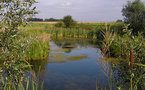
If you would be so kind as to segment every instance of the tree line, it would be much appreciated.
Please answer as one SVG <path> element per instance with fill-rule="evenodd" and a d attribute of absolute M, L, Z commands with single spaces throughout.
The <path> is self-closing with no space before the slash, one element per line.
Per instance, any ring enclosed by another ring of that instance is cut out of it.
<path fill-rule="evenodd" d="M 42 21 L 52 22 L 61 21 L 62 19 L 49 18 L 44 19 L 42 18 L 27 18 L 27 22 L 28 21 L 38 22 L 36 21 L 44 22 Z"/>

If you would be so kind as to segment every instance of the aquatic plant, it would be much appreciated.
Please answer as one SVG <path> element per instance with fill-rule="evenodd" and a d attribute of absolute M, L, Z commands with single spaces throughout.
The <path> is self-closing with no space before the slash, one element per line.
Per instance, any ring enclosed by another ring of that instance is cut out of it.
<path fill-rule="evenodd" d="M 125 60 L 123 61 L 118 61 L 121 62 L 117 66 L 116 68 L 121 76 L 124 81 L 130 81 L 128 82 L 124 82 L 123 84 L 119 84 L 121 85 L 119 86 L 123 88 L 124 85 L 129 86 L 127 87 L 133 90 L 134 89 L 143 89 L 144 87 L 144 85 L 142 83 L 144 82 L 144 78 L 145 74 L 144 67 L 143 67 L 145 56 L 144 58 L 145 49 L 144 51 L 145 45 L 145 41 L 143 36 L 142 33 L 138 33 L 139 36 L 134 36 L 132 35 L 132 31 L 127 28 L 129 26 L 126 26 L 124 30 L 124 34 L 122 36 L 118 35 L 115 36 L 114 41 L 110 44 L 109 48 L 110 52 L 110 56 L 116 57 L 120 59 L 120 58 Z M 138 63 L 138 65 L 134 65 L 134 63 Z M 142 66 L 137 66 L 140 64 Z M 129 60 L 130 58 L 130 62 Z M 120 83 L 119 81 L 118 83 Z"/>
<path fill-rule="evenodd" d="M 106 32 L 102 31 L 103 39 L 104 37 L 102 44 L 102 54 L 105 55 L 108 53 L 109 53 L 109 49 L 114 40 L 115 36 L 115 34 L 114 33 L 110 31 L 110 26 L 108 30 L 108 28 L 107 24 L 106 26 L 106 31 L 104 31 Z"/>
<path fill-rule="evenodd" d="M 29 60 L 46 60 L 48 57 L 50 49 L 49 42 L 50 38 L 50 34 L 44 33 L 45 32 L 40 32 L 36 30 L 34 31 L 21 31 L 20 33 L 22 36 L 21 40 L 26 41 L 24 40 L 29 40 L 30 44 L 29 42 L 29 46 L 25 51 L 26 58 L 24 59 Z"/>
<path fill-rule="evenodd" d="M 0 89 L 3 90 L 43 90 L 43 82 L 40 87 L 38 84 L 38 83 L 33 80 L 34 79 L 29 78 L 25 78 L 25 81 L 17 83 L 17 84 L 11 81 L 4 81 L 6 80 L 2 77 L 0 77 Z"/>
<path fill-rule="evenodd" d="M 45 42 L 35 39 L 33 39 L 33 40 L 28 48 L 25 52 L 27 53 L 25 53 L 26 57 L 26 60 L 46 60 L 48 58 L 50 46 L 49 48 L 49 41 L 45 41 Z"/>
<path fill-rule="evenodd" d="M 96 40 L 97 39 L 101 41 L 103 40 L 102 34 L 102 30 L 105 31 L 106 27 L 106 23 L 85 23 L 81 24 L 83 23 L 78 23 L 76 27 L 72 28 L 71 28 L 55 27 L 55 24 L 41 23 L 32 23 L 31 27 L 29 26 L 26 27 L 25 26 L 25 30 L 29 30 L 29 32 L 38 32 L 42 33 L 45 32 L 49 34 L 51 34 L 52 38 L 69 38 L 84 39 L 92 39 Z M 123 32 L 122 31 L 122 25 L 123 27 L 124 23 L 107 23 L 108 26 L 110 26 L 110 30 L 114 30 L 114 32 L 119 33 Z M 24 29 L 23 27 L 18 27 L 22 30 Z M 27 31 L 26 32 L 24 31 L 23 33 L 26 33 Z"/>

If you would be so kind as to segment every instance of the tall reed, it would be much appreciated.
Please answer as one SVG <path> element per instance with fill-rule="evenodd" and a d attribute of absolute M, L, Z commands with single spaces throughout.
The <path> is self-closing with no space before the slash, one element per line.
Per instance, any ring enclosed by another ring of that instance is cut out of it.
<path fill-rule="evenodd" d="M 108 53 L 109 53 L 109 49 L 113 41 L 114 41 L 115 35 L 112 31 L 111 33 L 110 27 L 109 25 L 109 30 L 107 24 L 106 26 L 106 31 L 102 31 L 103 39 L 104 37 L 102 44 L 102 54 L 105 55 Z"/>

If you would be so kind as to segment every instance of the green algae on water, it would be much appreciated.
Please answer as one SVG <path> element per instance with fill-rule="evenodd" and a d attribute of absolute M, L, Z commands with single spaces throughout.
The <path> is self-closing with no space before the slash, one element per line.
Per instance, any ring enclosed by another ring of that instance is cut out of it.
<path fill-rule="evenodd" d="M 67 55 L 59 53 L 55 54 L 49 57 L 52 57 L 58 59 L 64 59 L 68 56 Z"/>
<path fill-rule="evenodd" d="M 87 58 L 88 56 L 84 54 L 76 56 L 71 56 L 66 59 L 68 60 L 76 61 Z"/>

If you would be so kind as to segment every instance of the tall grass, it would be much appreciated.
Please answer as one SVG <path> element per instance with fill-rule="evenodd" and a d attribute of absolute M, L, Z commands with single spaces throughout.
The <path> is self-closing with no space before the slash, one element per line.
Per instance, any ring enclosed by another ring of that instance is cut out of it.
<path fill-rule="evenodd" d="M 29 30 L 27 31 L 21 31 L 22 37 L 23 40 L 27 40 L 29 39 L 30 44 L 28 48 L 27 48 L 25 52 L 27 53 L 25 53 L 26 57 L 26 60 L 46 60 L 48 57 L 50 49 L 49 43 L 50 35 L 46 33 L 40 32 L 36 31 L 38 30 L 34 31 L 29 31 Z"/>
<path fill-rule="evenodd" d="M 17 83 L 10 81 L 4 79 L 4 77 L 0 76 L 0 90 L 43 90 L 43 83 L 40 85 L 39 86 L 38 82 L 34 82 L 36 81 L 31 78 L 25 78 L 25 81 Z"/>
<path fill-rule="evenodd" d="M 108 30 L 108 26 L 106 24 L 106 31 L 102 31 L 102 34 L 104 39 L 102 43 L 102 51 L 103 53 L 101 54 L 105 55 L 109 52 L 109 48 L 113 42 L 115 37 L 115 35 L 112 31 L 111 33 L 110 26 Z"/>
<path fill-rule="evenodd" d="M 45 32 L 49 34 L 51 34 L 52 38 L 75 38 L 79 39 L 77 38 L 84 39 L 98 39 L 100 40 L 101 36 L 100 38 L 101 33 L 100 33 L 101 31 L 106 29 L 106 23 L 81 23 L 77 24 L 77 26 L 73 28 L 66 28 L 68 29 L 61 27 L 55 27 L 55 25 L 54 24 L 40 23 L 33 23 L 31 26 L 25 27 L 25 30 L 28 30 L 34 32 L 34 31 Z M 114 31 L 118 32 L 120 31 L 121 33 L 122 27 L 125 24 L 123 23 L 108 23 L 109 26 L 110 24 L 110 28 L 113 29 L 114 29 Z M 24 28 L 20 27 L 21 30 L 24 30 L 22 29 Z"/>

